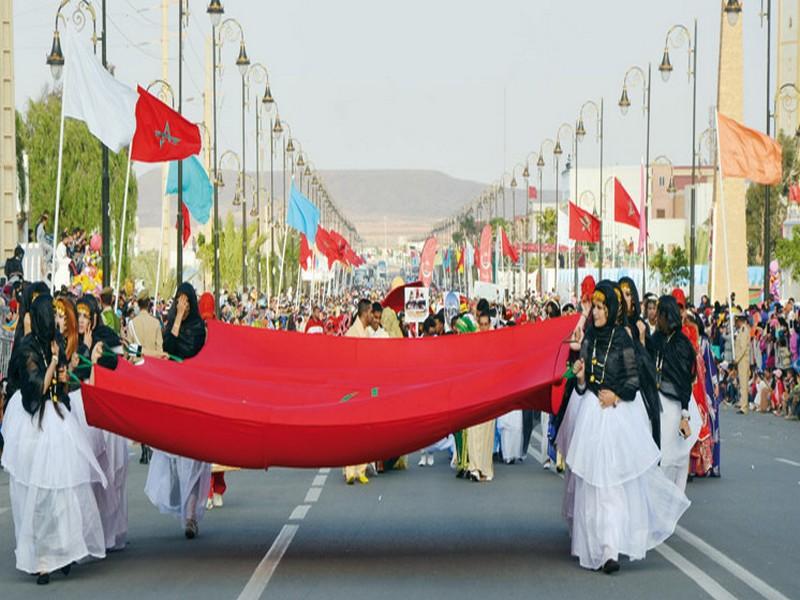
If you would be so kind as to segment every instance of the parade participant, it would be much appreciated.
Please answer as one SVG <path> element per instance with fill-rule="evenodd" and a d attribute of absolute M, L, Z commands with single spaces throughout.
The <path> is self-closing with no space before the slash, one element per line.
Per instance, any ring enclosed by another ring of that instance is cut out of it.
<path fill-rule="evenodd" d="M 704 329 L 702 321 L 691 310 L 687 310 L 684 321 L 683 331 L 691 343 L 695 352 L 696 368 L 696 376 L 692 386 L 692 396 L 696 403 L 699 413 L 699 422 L 695 425 L 698 429 L 698 438 L 690 452 L 690 458 L 689 473 L 690 477 L 699 476 L 703 477 L 709 474 L 713 466 L 714 442 L 712 422 L 713 414 L 712 400 L 707 387 L 707 369 L 704 357 Z"/>
<path fill-rule="evenodd" d="M 646 350 L 646 344 L 649 338 L 648 327 L 642 316 L 638 292 L 634 281 L 629 277 L 624 277 L 619 280 L 619 287 L 622 293 L 623 301 L 623 323 L 632 339 L 636 354 L 642 397 L 650 420 L 653 437 L 656 444 L 660 446 L 660 415 L 662 410 L 658 393 L 655 368 L 652 357 Z"/>
<path fill-rule="evenodd" d="M 102 306 L 101 315 L 101 321 L 119 336 L 121 329 L 120 317 L 117 315 L 113 305 L 114 297 L 114 290 L 110 287 L 104 287 L 100 294 L 100 301 Z"/>
<path fill-rule="evenodd" d="M 736 330 L 736 335 L 733 345 L 735 356 L 733 363 L 738 371 L 740 399 L 737 414 L 745 414 L 749 413 L 749 388 L 751 357 L 751 337 L 750 330 L 747 323 L 747 316 L 743 313 L 738 311 L 731 315 L 735 318 Z"/>
<path fill-rule="evenodd" d="M 304 332 L 308 334 L 324 334 L 324 325 L 323 325 L 321 308 L 316 304 L 313 308 L 312 313 L 305 326 Z"/>
<path fill-rule="evenodd" d="M 389 336 L 387 332 L 382 327 L 382 320 L 383 306 L 378 302 L 372 302 L 372 311 L 370 325 L 370 338 L 388 338 Z"/>
<path fill-rule="evenodd" d="M 17 245 L 12 256 L 7 259 L 4 266 L 4 273 L 8 282 L 21 281 L 24 279 L 24 272 L 22 263 L 25 253 L 21 246 Z"/>
<path fill-rule="evenodd" d="M 650 351 L 656 366 L 656 378 L 662 406 L 661 423 L 661 467 L 666 476 L 681 489 L 685 489 L 689 468 L 689 457 L 691 448 L 698 439 L 701 417 L 691 390 L 697 375 L 696 353 L 690 341 L 683 332 L 680 310 L 673 296 L 661 296 L 658 305 L 658 328 L 650 343 Z"/>
<path fill-rule="evenodd" d="M 652 439 L 645 407 L 639 393 L 639 382 L 633 343 L 624 328 L 618 325 L 621 292 L 612 281 L 600 281 L 593 296 L 592 323 L 583 340 L 580 358 L 572 366 L 576 381 L 576 388 L 558 435 L 558 446 L 565 452 L 569 473 L 567 478 L 563 508 L 572 539 L 572 554 L 578 557 L 581 566 L 610 574 L 619 570 L 619 554 L 625 554 L 632 560 L 644 559 L 647 551 L 660 544 L 672 534 L 679 518 L 690 504 L 686 496 L 664 476 L 657 466 L 660 451 Z"/>
<path fill-rule="evenodd" d="M 523 410 L 517 409 L 500 416 L 496 420 L 497 429 L 500 435 L 500 450 L 503 461 L 507 464 L 511 464 L 524 459 L 523 438 Z"/>
<path fill-rule="evenodd" d="M 205 503 L 201 500 L 207 497 L 211 479 L 211 464 L 170 454 L 154 448 L 145 485 L 145 493 L 153 505 L 163 514 L 171 514 L 180 519 L 184 526 L 184 534 L 187 539 L 194 539 L 199 533 L 198 523 L 204 515 Z M 165 352 L 180 359 L 188 359 L 199 353 L 206 341 L 206 326 L 200 315 L 195 291 L 191 284 L 184 282 L 178 288 L 167 318 L 163 343 Z"/>
<path fill-rule="evenodd" d="M 71 242 L 71 237 L 66 229 L 61 232 L 60 238 L 55 250 L 55 272 L 53 280 L 55 289 L 60 290 L 68 287 L 71 279 L 70 268 L 70 259 L 68 255 L 67 247 Z"/>
<path fill-rule="evenodd" d="M 456 469 L 456 477 L 461 478 L 468 474 L 469 470 L 468 448 L 468 430 L 467 428 L 454 432 L 454 453 L 453 462 Z M 462 334 L 473 333 L 479 330 L 472 312 L 462 315 L 456 320 L 455 329 L 456 334 Z M 430 463 L 433 464 L 432 457 Z M 420 460 L 420 467 L 422 465 Z"/>
<path fill-rule="evenodd" d="M 125 547 L 127 540 L 128 518 L 127 484 L 128 462 L 128 439 L 111 432 L 92 428 L 90 438 L 98 461 L 109 484 L 104 487 L 95 484 L 93 488 L 102 520 L 107 550 L 119 550 Z M 78 353 L 87 358 L 98 355 L 96 363 L 105 368 L 116 369 L 118 362 L 118 357 L 122 350 L 122 345 L 118 335 L 105 325 L 100 318 L 100 308 L 94 296 L 86 294 L 80 298 L 76 306 L 78 329 Z M 85 360 L 72 369 L 76 376 L 83 382 L 91 377 L 92 369 Z"/>
<path fill-rule="evenodd" d="M 23 285 L 21 299 L 18 310 L 18 315 L 17 326 L 15 331 L 14 346 L 16 346 L 22 339 L 26 335 L 31 332 L 30 325 L 30 318 L 27 314 L 34 300 L 41 295 L 50 295 L 50 291 L 47 285 L 41 281 Z M 8 392 L 8 397 L 14 392 Z"/>
<path fill-rule="evenodd" d="M 467 428 L 467 445 L 468 471 L 471 480 L 477 482 L 488 482 L 492 480 L 494 475 L 493 466 L 493 453 L 495 430 L 495 419 L 491 419 L 485 422 Z M 483 332 L 488 332 L 492 330 L 491 318 L 488 312 L 484 311 L 478 316 L 478 331 Z"/>
<path fill-rule="evenodd" d="M 1 465 L 9 473 L 9 489 L 16 542 L 16 568 L 37 576 L 37 584 L 49 584 L 50 573 L 59 570 L 67 576 L 73 563 L 88 557 L 103 558 L 105 554 L 102 522 L 92 489 L 92 483 L 107 484 L 102 471 L 95 458 L 85 433 L 72 413 L 66 387 L 66 363 L 59 360 L 60 350 L 55 338 L 55 322 L 52 297 L 43 294 L 31 303 L 29 313 L 31 331 L 17 346 L 9 368 L 9 378 L 15 391 L 9 402 L 2 426 L 7 443 Z M 96 350 L 91 359 L 96 360 L 99 354 Z"/>
<path fill-rule="evenodd" d="M 356 317 L 351 327 L 347 330 L 346 337 L 366 338 L 370 337 L 370 326 L 372 318 L 372 303 L 365 297 L 358 301 Z M 348 485 L 352 485 L 356 481 L 356 477 L 361 484 L 368 484 L 369 480 L 366 475 L 367 463 L 358 465 L 344 467 L 344 472 L 345 480 Z"/>
<path fill-rule="evenodd" d="M 387 333 L 390 338 L 400 338 L 404 337 L 396 312 L 391 307 L 384 307 L 381 316 L 381 326 Z"/>

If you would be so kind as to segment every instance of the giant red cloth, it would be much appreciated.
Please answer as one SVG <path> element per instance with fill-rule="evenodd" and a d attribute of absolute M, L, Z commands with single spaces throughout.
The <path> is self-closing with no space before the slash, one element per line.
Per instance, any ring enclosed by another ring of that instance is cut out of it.
<path fill-rule="evenodd" d="M 418 339 L 364 339 L 306 335 L 228 325 L 210 320 L 206 345 L 196 357 L 179 363 L 150 358 L 137 367 L 121 360 L 116 372 L 97 367 L 94 384 L 81 386 L 88 423 L 169 452 L 205 461 L 248 468 L 341 466 L 401 455 L 431 444 L 452 432 L 522 407 L 556 411 L 550 387 L 561 380 L 568 351 L 567 339 L 576 325 L 577 317 L 565 317 L 491 332 Z"/>

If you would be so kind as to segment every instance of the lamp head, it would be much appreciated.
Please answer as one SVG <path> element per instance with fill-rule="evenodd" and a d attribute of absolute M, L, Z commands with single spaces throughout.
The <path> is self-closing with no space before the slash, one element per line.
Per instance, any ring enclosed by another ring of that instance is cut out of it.
<path fill-rule="evenodd" d="M 737 0 L 728 0 L 724 8 L 724 9 L 728 22 L 731 27 L 735 27 L 737 25 L 739 16 L 742 10 L 741 3 Z"/>
<path fill-rule="evenodd" d="M 659 71 L 664 82 L 668 81 L 673 70 L 673 67 L 670 61 L 669 52 L 668 48 L 665 48 L 661 63 L 659 66 Z"/>
<path fill-rule="evenodd" d="M 280 138 L 283 132 L 283 127 L 280 120 L 279 115 L 276 114 L 275 121 L 273 127 L 273 133 L 276 138 Z"/>
<path fill-rule="evenodd" d="M 545 166 L 545 162 L 542 155 L 541 154 L 538 158 L 537 163 L 537 167 L 541 169 L 542 168 Z"/>
<path fill-rule="evenodd" d="M 586 134 L 584 123 L 582 118 L 579 119 L 576 129 L 576 136 L 578 141 L 582 141 Z"/>
<path fill-rule="evenodd" d="M 304 175 L 306 176 L 310 176 L 311 175 L 311 171 L 309 165 L 308 167 L 307 163 L 304 171 Z"/>
<path fill-rule="evenodd" d="M 60 42 L 60 33 L 56 30 L 53 35 L 53 41 L 50 53 L 46 59 L 46 64 L 50 66 L 52 76 L 55 80 L 59 80 L 63 71 L 64 61 L 64 57 Z"/>
<path fill-rule="evenodd" d="M 236 64 L 239 70 L 241 75 L 244 77 L 249 66 L 250 62 L 246 52 L 244 41 L 242 40 L 240 43 L 240 49 L 239 54 L 236 60 Z"/>
<path fill-rule="evenodd" d="M 274 104 L 274 100 L 272 96 L 269 84 L 267 83 L 264 94 L 262 98 L 262 103 L 266 105 L 270 105 L 270 109 L 272 104 Z"/>
<path fill-rule="evenodd" d="M 304 167 L 306 163 L 303 157 L 302 153 L 299 153 L 296 164 L 299 167 Z"/>
<path fill-rule="evenodd" d="M 560 144 L 560 140 L 557 140 L 555 145 L 554 148 L 553 153 L 555 156 L 559 156 L 563 154 L 563 152 L 562 148 Z"/>
<path fill-rule="evenodd" d="M 290 154 L 294 152 L 296 150 L 295 149 L 292 138 L 290 137 L 287 143 L 286 148 L 286 152 Z"/>
<path fill-rule="evenodd" d="M 526 164 L 523 171 L 522 175 L 524 178 L 528 178 L 529 176 L 529 168 L 527 164 Z"/>
<path fill-rule="evenodd" d="M 626 115 L 631 104 L 628 95 L 627 90 L 627 86 L 623 86 L 622 94 L 618 103 L 620 109 L 623 116 Z"/>
<path fill-rule="evenodd" d="M 220 0 L 211 0 L 207 8 L 207 13 L 211 21 L 213 27 L 217 27 L 220 23 L 222 16 L 224 13 L 224 9 Z"/>

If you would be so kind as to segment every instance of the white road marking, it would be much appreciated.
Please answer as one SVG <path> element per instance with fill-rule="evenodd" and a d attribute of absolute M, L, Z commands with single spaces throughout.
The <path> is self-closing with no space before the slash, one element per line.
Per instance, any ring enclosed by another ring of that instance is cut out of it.
<path fill-rule="evenodd" d="M 655 551 L 681 571 L 692 580 L 710 596 L 716 600 L 736 600 L 736 597 L 723 588 L 717 581 L 713 579 L 668 545 L 665 543 L 655 548 Z"/>
<path fill-rule="evenodd" d="M 330 473 L 330 468 L 322 468 L 318 470 L 320 474 L 326 474 Z"/>
<path fill-rule="evenodd" d="M 238 597 L 238 600 L 257 600 L 261 597 L 278 565 L 293 539 L 300 525 L 287 525 L 283 526 L 279 534 L 270 548 L 262 560 L 257 567 L 250 579 Z"/>
<path fill-rule="evenodd" d="M 800 462 L 798 462 L 791 460 L 783 458 L 775 458 L 775 461 L 787 464 L 798 467 L 800 467 Z"/>
<path fill-rule="evenodd" d="M 307 504 L 302 504 L 304 505 L 299 505 L 294 509 L 289 518 L 289 520 L 304 520 L 311 506 Z"/>
<path fill-rule="evenodd" d="M 316 502 L 319 498 L 321 494 L 322 488 L 318 487 L 311 487 L 308 491 L 305 498 L 304 502 L 309 503 Z"/>
<path fill-rule="evenodd" d="M 732 559 L 681 526 L 677 526 L 675 534 L 686 542 L 693 546 L 712 560 L 724 568 L 759 594 L 768 600 L 789 600 L 787 597 Z"/>
<path fill-rule="evenodd" d="M 311 485 L 314 486 L 322 486 L 325 484 L 327 479 L 327 475 L 318 475 L 316 476 L 315 476 L 313 481 Z"/>

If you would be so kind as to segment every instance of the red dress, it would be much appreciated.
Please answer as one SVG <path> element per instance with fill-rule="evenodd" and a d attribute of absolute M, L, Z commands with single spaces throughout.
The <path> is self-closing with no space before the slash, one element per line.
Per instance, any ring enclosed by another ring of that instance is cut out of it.
<path fill-rule="evenodd" d="M 713 454 L 714 442 L 712 434 L 708 404 L 705 387 L 705 364 L 700 349 L 699 334 L 695 325 L 688 323 L 683 326 L 682 330 L 691 342 L 696 354 L 697 373 L 692 388 L 692 395 L 698 407 L 701 418 L 700 424 L 690 423 L 690 427 L 700 426 L 699 436 L 690 453 L 690 475 L 702 477 L 708 475 L 713 466 Z"/>

